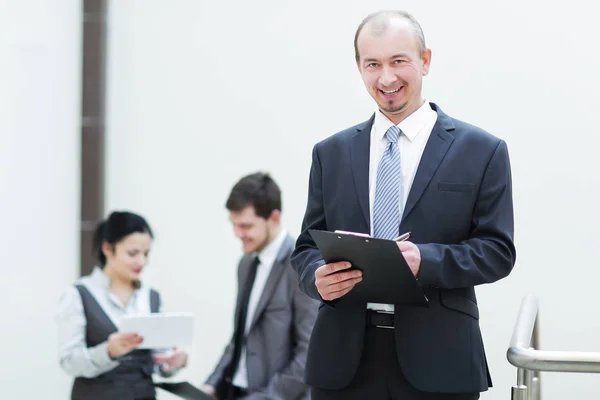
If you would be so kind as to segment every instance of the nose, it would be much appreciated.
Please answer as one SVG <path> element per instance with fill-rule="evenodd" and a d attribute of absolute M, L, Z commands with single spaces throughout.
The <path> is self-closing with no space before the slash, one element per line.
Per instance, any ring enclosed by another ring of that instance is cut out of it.
<path fill-rule="evenodd" d="M 243 234 L 243 230 L 239 228 L 234 228 L 234 233 L 237 239 L 243 239 L 244 235 Z"/>
<path fill-rule="evenodd" d="M 139 259 L 137 260 L 138 266 L 138 267 L 142 267 L 145 266 L 148 260 L 148 257 L 144 255 L 140 255 Z"/>
<path fill-rule="evenodd" d="M 387 87 L 395 82 L 397 78 L 395 74 L 393 69 L 387 66 L 382 67 L 382 72 L 379 81 L 380 84 Z"/>

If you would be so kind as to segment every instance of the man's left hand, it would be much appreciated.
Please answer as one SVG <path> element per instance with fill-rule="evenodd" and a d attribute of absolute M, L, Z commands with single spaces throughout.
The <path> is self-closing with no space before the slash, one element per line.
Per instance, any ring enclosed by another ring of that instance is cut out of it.
<path fill-rule="evenodd" d="M 417 246 L 413 243 L 409 241 L 404 241 L 400 242 L 396 242 L 401 252 L 412 272 L 415 277 L 417 277 L 420 269 L 421 261 L 421 255 L 419 250 Z"/>

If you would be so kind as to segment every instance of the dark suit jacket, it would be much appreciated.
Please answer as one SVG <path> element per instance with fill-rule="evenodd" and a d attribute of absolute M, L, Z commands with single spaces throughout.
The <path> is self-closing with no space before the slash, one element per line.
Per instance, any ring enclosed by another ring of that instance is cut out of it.
<path fill-rule="evenodd" d="M 251 393 L 246 399 L 251 400 L 268 400 L 309 399 L 308 388 L 304 381 L 304 371 L 309 340 L 316 317 L 318 302 L 310 298 L 300 291 L 297 276 L 290 266 L 290 256 L 294 248 L 294 241 L 289 235 L 282 245 L 274 263 L 253 317 L 247 337 L 246 347 L 247 353 L 248 388 Z M 224 373 L 233 356 L 234 337 L 231 341 L 218 364 L 206 383 L 217 387 L 224 377 Z M 238 289 L 244 286 L 253 258 L 245 255 L 238 265 Z M 238 297 L 234 321 L 237 321 L 240 306 Z"/>
<path fill-rule="evenodd" d="M 424 151 L 408 197 L 399 231 L 412 233 L 412 240 L 420 249 L 422 260 L 418 278 L 430 301 L 430 308 L 395 306 L 397 358 L 404 373 L 411 384 L 421 391 L 471 393 L 487 390 L 491 383 L 478 321 L 479 315 L 474 286 L 496 281 L 508 275 L 513 267 L 516 255 L 513 240 L 513 212 L 510 163 L 505 142 L 478 128 L 450 117 L 431 103 L 438 117 Z M 368 121 L 340 132 L 314 146 L 307 206 L 302 228 L 292 259 L 292 266 L 298 273 L 303 291 L 313 298 L 321 299 L 315 285 L 315 272 L 324 262 L 307 229 L 369 232 L 369 152 L 373 117 Z M 340 389 L 349 384 L 359 364 L 365 331 L 366 307 L 347 303 L 343 297 L 333 302 L 324 303 L 320 306 L 309 349 L 306 371 L 308 385 L 326 389 Z"/>

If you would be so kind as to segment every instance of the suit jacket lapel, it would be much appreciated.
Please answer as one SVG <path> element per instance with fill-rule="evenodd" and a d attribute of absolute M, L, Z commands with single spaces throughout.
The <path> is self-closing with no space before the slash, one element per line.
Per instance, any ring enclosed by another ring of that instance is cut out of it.
<path fill-rule="evenodd" d="M 370 217 L 369 194 L 369 173 L 370 151 L 370 134 L 374 119 L 374 115 L 367 121 L 358 127 L 357 131 L 350 141 L 350 153 L 351 167 L 354 180 L 355 189 L 359 204 L 367 226 L 370 232 Z"/>
<path fill-rule="evenodd" d="M 433 128 L 423 153 L 409 193 L 403 214 L 403 220 L 407 217 L 413 209 L 427 187 L 455 138 L 448 132 L 455 129 L 451 119 L 438 108 L 435 104 L 431 103 L 432 107 L 438 114 L 438 118 Z"/>
<path fill-rule="evenodd" d="M 286 266 L 285 262 L 293 250 L 294 246 L 294 240 L 289 236 L 285 238 L 285 239 L 280 249 L 279 250 L 268 277 L 252 318 L 249 328 L 249 332 L 252 329 L 265 309 L 272 297 L 278 285 L 285 270 Z"/>

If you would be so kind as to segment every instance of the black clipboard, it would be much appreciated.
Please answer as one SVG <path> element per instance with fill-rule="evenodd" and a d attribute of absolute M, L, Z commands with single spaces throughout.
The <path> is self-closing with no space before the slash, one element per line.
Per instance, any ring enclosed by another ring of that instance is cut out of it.
<path fill-rule="evenodd" d="M 170 383 L 166 382 L 159 383 L 155 383 L 155 386 L 173 394 L 183 399 L 188 400 L 214 400 L 213 397 L 205 393 L 196 387 L 191 384 L 187 382 Z"/>
<path fill-rule="evenodd" d="M 325 262 L 330 263 L 341 261 L 347 261 L 351 263 L 353 268 L 361 270 L 363 274 L 363 280 L 356 285 L 352 290 L 343 297 L 349 301 L 381 303 L 410 306 L 429 307 L 429 302 L 422 289 L 405 260 L 397 245 L 394 241 L 350 234 L 308 229 Z"/>

